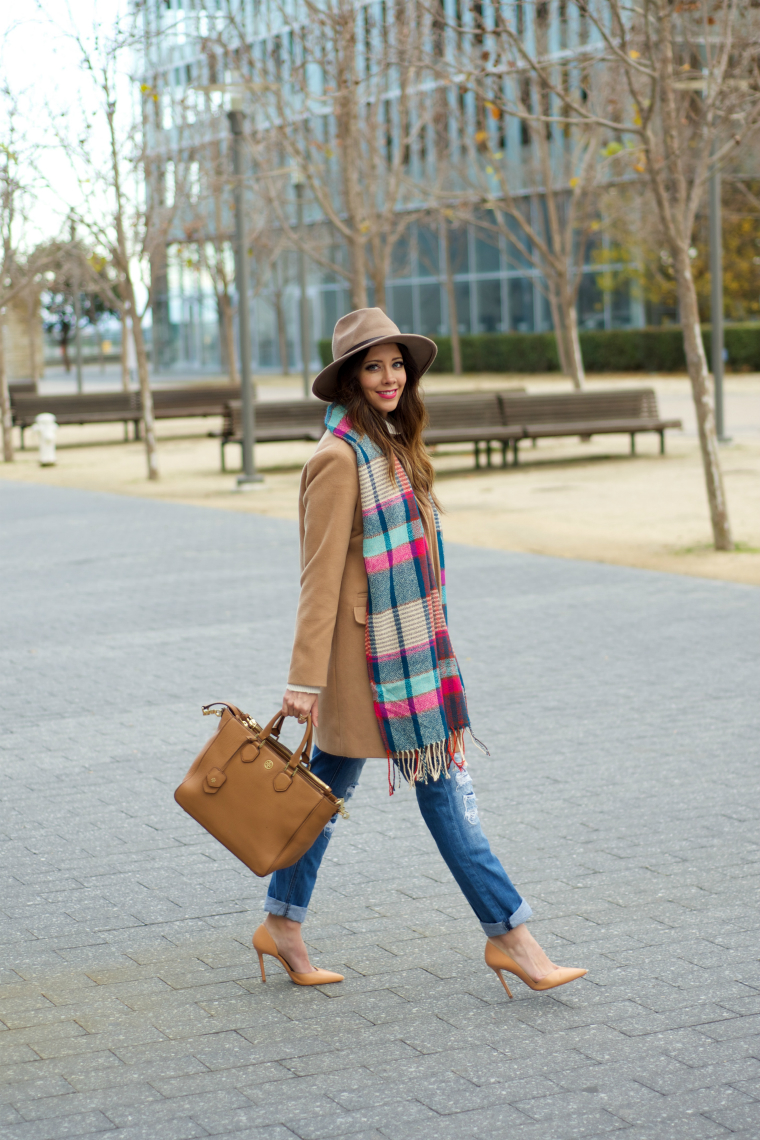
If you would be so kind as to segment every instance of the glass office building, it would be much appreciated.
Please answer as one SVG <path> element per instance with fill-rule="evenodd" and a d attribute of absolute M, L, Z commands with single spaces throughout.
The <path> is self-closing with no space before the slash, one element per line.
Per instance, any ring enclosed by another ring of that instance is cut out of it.
<path fill-rule="evenodd" d="M 216 23 L 221 26 L 223 6 L 216 0 L 193 0 L 148 0 L 144 5 L 146 31 L 143 67 L 146 85 L 171 93 L 153 129 L 149 147 L 159 161 L 178 145 L 180 125 L 172 119 L 171 107 L 181 108 L 183 135 L 196 145 L 213 144 L 224 157 L 227 145 L 227 123 L 220 109 L 224 97 L 212 81 L 225 74 L 223 67 L 215 70 L 209 46 Z M 538 273 L 504 238 L 477 224 L 477 219 L 450 229 L 450 262 L 458 328 L 461 333 L 546 331 L 551 328 L 551 318 Z M 218 372 L 226 367 L 217 291 L 208 258 L 193 251 L 187 227 L 177 226 L 154 284 L 155 368 L 160 371 Z M 402 331 L 446 335 L 452 324 L 439 228 L 435 224 L 414 220 L 393 249 L 386 284 L 386 309 Z M 270 282 L 256 288 L 257 252 L 254 245 L 251 257 L 252 294 L 250 312 L 254 369 L 282 371 L 286 354 L 289 368 L 298 368 L 301 358 L 299 305 L 300 291 L 296 252 L 287 250 L 279 255 L 275 286 Z M 644 325 L 645 312 L 633 286 L 625 284 L 615 293 L 601 291 L 589 248 L 579 294 L 578 313 L 580 328 L 618 328 Z M 330 337 L 336 319 L 351 308 L 347 281 L 312 262 L 306 265 L 311 364 L 318 364 L 317 340 Z M 283 31 L 283 11 L 252 0 L 236 0 L 242 26 L 262 44 Z M 229 251 L 227 276 L 233 288 L 232 256 Z M 530 195 L 533 210 L 539 195 Z M 367 303 L 374 303 L 371 284 Z M 253 188 L 248 197 L 255 210 Z M 311 224 L 322 224 L 312 213 Z"/>

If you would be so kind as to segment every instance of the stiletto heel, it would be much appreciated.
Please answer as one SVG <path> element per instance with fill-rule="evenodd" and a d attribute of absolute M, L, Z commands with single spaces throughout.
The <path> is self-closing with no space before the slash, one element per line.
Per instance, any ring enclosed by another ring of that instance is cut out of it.
<path fill-rule="evenodd" d="M 501 973 L 502 969 L 511 973 L 522 981 L 531 989 L 535 991 L 545 991 L 568 983 L 585 975 L 587 970 L 579 968 L 567 968 L 559 967 L 549 973 L 536 982 L 510 957 L 487 940 L 485 951 L 485 962 L 498 976 L 510 998 L 513 997 Z"/>
<path fill-rule="evenodd" d="M 258 956 L 262 977 L 262 983 L 266 981 L 263 959 L 264 955 L 272 956 L 281 964 L 295 984 L 304 986 L 319 985 L 340 982 L 344 980 L 344 976 L 334 972 L 315 968 L 309 974 L 304 974 L 294 971 L 278 951 L 277 946 L 267 928 L 262 924 L 254 933 L 252 941 Z"/>
<path fill-rule="evenodd" d="M 500 969 L 496 968 L 495 971 L 505 990 L 509 998 L 513 1000 L 513 996 L 502 974 Z"/>

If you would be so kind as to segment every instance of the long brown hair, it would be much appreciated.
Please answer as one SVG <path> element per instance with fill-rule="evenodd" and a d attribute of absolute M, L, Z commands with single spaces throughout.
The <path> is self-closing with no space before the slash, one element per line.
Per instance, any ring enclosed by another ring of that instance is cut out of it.
<path fill-rule="evenodd" d="M 415 495 L 424 498 L 430 495 L 438 508 L 441 509 L 433 490 L 435 471 L 423 441 L 423 433 L 428 421 L 426 409 L 419 388 L 420 373 L 406 345 L 398 344 L 406 372 L 406 381 L 396 409 L 388 414 L 388 420 L 396 430 L 395 435 L 388 432 L 384 418 L 369 402 L 365 396 L 358 376 L 360 368 L 370 349 L 358 352 L 341 366 L 337 379 L 337 400 L 345 407 L 353 428 L 359 433 L 368 437 L 387 458 L 390 479 L 395 479 L 395 458 L 399 459 L 408 477 Z"/>

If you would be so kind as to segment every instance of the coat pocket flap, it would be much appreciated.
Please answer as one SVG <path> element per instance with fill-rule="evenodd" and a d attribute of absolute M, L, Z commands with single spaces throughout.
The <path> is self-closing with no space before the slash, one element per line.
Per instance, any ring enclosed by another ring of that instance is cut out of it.
<path fill-rule="evenodd" d="M 366 605 L 364 606 L 358 606 L 354 607 L 354 614 L 356 621 L 362 624 L 366 624 L 367 612 Z"/>

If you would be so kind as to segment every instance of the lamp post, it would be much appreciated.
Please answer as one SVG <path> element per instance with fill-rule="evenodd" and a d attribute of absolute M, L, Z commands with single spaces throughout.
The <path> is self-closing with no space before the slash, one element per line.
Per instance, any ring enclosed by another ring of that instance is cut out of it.
<path fill-rule="evenodd" d="M 240 105 L 242 98 L 233 95 L 228 115 L 232 136 L 235 212 L 235 274 L 238 299 L 238 317 L 243 429 L 243 472 L 237 478 L 238 489 L 243 490 L 252 485 L 263 482 L 263 478 L 255 469 L 254 447 L 255 439 L 255 411 L 251 378 L 251 352 L 248 295 L 248 262 L 245 235 L 243 168 L 243 113 Z"/>
<path fill-rule="evenodd" d="M 304 399 L 308 399 L 311 391 L 309 366 L 310 346 L 308 302 L 306 279 L 306 260 L 302 244 L 299 248 L 300 327 L 300 334 L 302 365 L 303 389 Z M 303 198 L 304 186 L 303 177 L 299 169 L 295 168 L 291 176 L 296 195 L 297 207 L 297 227 L 299 236 L 303 242 L 304 216 Z"/>
<path fill-rule="evenodd" d="M 75 222 L 72 217 L 70 224 L 70 235 L 72 246 L 74 277 L 73 283 L 75 328 L 75 360 L 77 392 L 81 394 L 83 390 L 82 357 L 81 330 L 81 304 L 80 277 L 77 253 L 75 248 L 76 234 Z"/>

